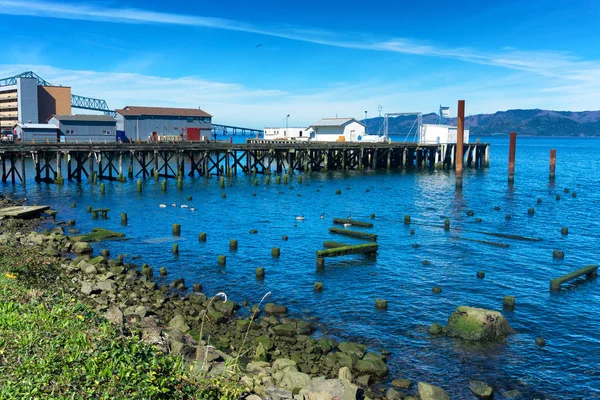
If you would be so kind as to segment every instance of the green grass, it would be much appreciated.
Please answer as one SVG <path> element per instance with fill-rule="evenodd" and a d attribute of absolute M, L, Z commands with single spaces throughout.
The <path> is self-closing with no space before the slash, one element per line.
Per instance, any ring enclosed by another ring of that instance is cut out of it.
<path fill-rule="evenodd" d="M 51 260 L 39 255 L 33 248 L 13 248 L 0 245 L 0 399 L 79 399 L 83 398 L 172 399 L 182 398 L 215 399 L 235 399 L 242 395 L 242 389 L 225 377 L 215 380 L 195 381 L 186 374 L 189 368 L 179 357 L 165 355 L 159 350 L 142 342 L 134 335 L 125 334 L 62 289 L 64 284 Z"/>

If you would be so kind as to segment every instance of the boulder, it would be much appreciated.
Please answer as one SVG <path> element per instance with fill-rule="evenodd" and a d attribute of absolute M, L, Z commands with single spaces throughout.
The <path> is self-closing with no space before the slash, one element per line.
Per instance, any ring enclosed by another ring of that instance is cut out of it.
<path fill-rule="evenodd" d="M 412 385 L 412 381 L 408 379 L 393 379 L 391 383 L 393 387 L 399 388 L 402 389 L 409 389 Z"/>
<path fill-rule="evenodd" d="M 86 265 L 83 270 L 84 273 L 88 275 L 96 275 L 98 271 L 94 265 L 86 264 Z"/>
<path fill-rule="evenodd" d="M 401 400 L 402 398 L 401 393 L 396 390 L 392 388 L 389 388 L 386 392 L 386 399 L 389 400 Z"/>
<path fill-rule="evenodd" d="M 298 394 L 300 391 L 302 389 L 310 384 L 311 380 L 310 376 L 304 373 L 289 369 L 284 372 L 283 376 L 277 385 L 280 387 L 290 391 L 294 394 Z"/>
<path fill-rule="evenodd" d="M 469 389 L 476 397 L 480 399 L 489 400 L 494 398 L 494 392 L 493 388 L 482 381 L 474 380 L 469 382 Z"/>
<path fill-rule="evenodd" d="M 266 315 L 277 315 L 286 314 L 288 310 L 286 306 L 282 305 L 277 305 L 273 303 L 267 303 L 264 308 L 264 311 Z"/>
<path fill-rule="evenodd" d="M 297 370 L 297 366 L 295 361 L 289 359 L 281 358 L 276 360 L 275 360 L 272 365 L 272 372 L 274 373 L 280 371 L 284 371 L 292 369 L 293 370 Z"/>
<path fill-rule="evenodd" d="M 444 333 L 444 329 L 442 325 L 438 323 L 433 323 L 429 329 L 429 333 L 432 335 L 440 335 Z"/>
<path fill-rule="evenodd" d="M 273 328 L 274 333 L 278 336 L 281 336 L 292 337 L 296 335 L 296 328 L 294 325 L 288 324 L 281 324 L 279 325 L 275 325 Z"/>
<path fill-rule="evenodd" d="M 122 326 L 124 322 L 124 315 L 120 308 L 113 306 L 108 309 L 105 315 L 105 318 L 109 321 L 119 326 Z"/>
<path fill-rule="evenodd" d="M 274 386 L 269 386 L 264 390 L 265 394 L 267 397 L 272 399 L 273 400 L 289 400 L 293 399 L 293 395 L 290 391 L 280 388 L 278 388 Z"/>
<path fill-rule="evenodd" d="M 217 352 L 216 348 L 212 346 L 203 346 L 198 350 L 197 355 L 197 359 L 203 362 L 206 362 L 211 363 L 215 361 L 221 361 L 222 359 L 221 355 Z"/>
<path fill-rule="evenodd" d="M 505 318 L 499 312 L 478 308 L 474 308 L 460 305 L 450 317 L 444 331 L 449 337 L 458 337 L 467 340 L 475 341 L 496 340 L 502 340 L 514 332 Z"/>
<path fill-rule="evenodd" d="M 169 322 L 169 329 L 176 330 L 180 331 L 180 332 L 184 333 L 190 330 L 190 328 L 185 321 L 185 318 L 180 314 L 176 314 Z"/>
<path fill-rule="evenodd" d="M 344 397 L 344 383 L 339 379 L 321 379 L 317 378 L 311 380 L 308 385 L 300 390 L 299 394 L 303 394 L 309 400 L 330 400 L 336 398 L 340 399 Z"/>
<path fill-rule="evenodd" d="M 349 381 L 347 382 L 352 382 L 353 378 L 353 376 L 351 370 L 347 367 L 341 367 L 338 372 L 338 378 L 343 381 L 344 380 Z"/>
<path fill-rule="evenodd" d="M 418 382 L 418 388 L 419 396 L 421 400 L 451 400 L 450 396 L 440 387 L 422 382 Z"/>
<path fill-rule="evenodd" d="M 338 346 L 338 347 L 343 353 L 348 354 L 354 354 L 358 356 L 358 358 L 362 358 L 365 355 L 367 348 L 366 346 L 361 344 L 350 342 L 341 342 Z"/>
<path fill-rule="evenodd" d="M 81 292 L 85 294 L 86 295 L 90 295 L 94 290 L 93 286 L 90 282 L 84 281 L 83 280 L 81 288 Z"/>
<path fill-rule="evenodd" d="M 382 360 L 378 359 L 367 359 L 365 360 L 358 360 L 355 365 L 355 370 L 362 374 L 366 374 L 380 378 L 386 376 L 388 373 L 388 368 L 386 364 Z"/>
<path fill-rule="evenodd" d="M 91 254 L 93 251 L 89 243 L 85 242 L 76 242 L 75 244 L 74 242 L 72 249 L 73 253 L 80 254 Z"/>
<path fill-rule="evenodd" d="M 110 292 L 115 290 L 114 282 L 110 280 L 105 280 L 107 281 L 102 281 L 98 282 L 96 286 L 98 290 L 100 290 L 104 292 Z"/>

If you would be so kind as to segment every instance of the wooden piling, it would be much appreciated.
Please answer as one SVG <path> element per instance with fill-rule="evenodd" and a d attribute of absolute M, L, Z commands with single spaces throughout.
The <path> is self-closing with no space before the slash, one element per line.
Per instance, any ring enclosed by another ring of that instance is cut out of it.
<path fill-rule="evenodd" d="M 229 247 L 230 251 L 234 251 L 238 250 L 238 241 L 235 239 L 231 239 L 229 242 Z"/>
<path fill-rule="evenodd" d="M 141 193 L 142 191 L 142 183 L 141 179 L 138 179 L 137 182 L 137 189 L 138 193 Z"/>
<path fill-rule="evenodd" d="M 173 236 L 180 236 L 181 226 L 180 224 L 172 224 L 172 232 Z"/>
<path fill-rule="evenodd" d="M 504 296 L 503 301 L 503 305 L 505 308 L 512 309 L 515 307 L 515 297 L 513 296 Z"/>
<path fill-rule="evenodd" d="M 166 180 L 163 180 L 161 183 L 161 187 L 163 192 L 166 192 L 167 190 L 167 184 Z"/>
<path fill-rule="evenodd" d="M 201 232 L 200 234 L 199 232 L 198 238 L 199 242 L 206 242 L 207 238 L 207 234 L 205 232 Z"/>
<path fill-rule="evenodd" d="M 450 230 L 451 222 L 449 218 L 446 218 L 444 221 L 444 230 L 448 231 Z"/>
<path fill-rule="evenodd" d="M 159 272 L 160 276 L 164 277 L 168 275 L 166 267 L 162 266 L 164 267 L 160 267 Z"/>
<path fill-rule="evenodd" d="M 410 215 L 405 215 L 404 218 L 404 224 L 409 225 L 410 225 L 411 221 L 411 219 Z"/>
<path fill-rule="evenodd" d="M 256 279 L 260 279 L 260 280 L 264 279 L 265 275 L 265 271 L 264 267 L 258 267 L 255 272 L 256 278 Z"/>
<path fill-rule="evenodd" d="M 271 254 L 273 258 L 279 258 L 280 256 L 280 248 L 272 248 L 271 250 Z"/>
<path fill-rule="evenodd" d="M 217 260 L 219 265 L 221 266 L 225 266 L 226 264 L 226 256 L 224 255 L 219 255 Z"/>
<path fill-rule="evenodd" d="M 592 278 L 597 276 L 598 265 L 589 265 L 570 273 L 562 276 L 558 278 L 552 279 L 550 282 L 550 290 L 555 291 L 560 290 L 562 284 L 568 281 L 579 277 L 584 275 L 588 278 Z"/>
<path fill-rule="evenodd" d="M 555 176 L 556 156 L 556 149 L 550 149 L 550 168 L 549 177 L 550 181 L 554 181 L 555 180 Z"/>
<path fill-rule="evenodd" d="M 338 234 L 346 236 L 355 237 L 368 240 L 376 241 L 377 239 L 377 235 L 375 234 L 368 233 L 359 231 L 355 231 L 339 228 L 335 228 L 331 227 L 333 228 L 329 228 L 329 232 L 334 234 Z"/>
<path fill-rule="evenodd" d="M 128 218 L 127 213 L 123 213 L 125 212 L 121 213 L 121 224 L 123 225 L 127 225 L 128 221 Z"/>
<path fill-rule="evenodd" d="M 456 185 L 456 189 L 462 189 L 463 183 L 463 155 L 464 133 L 464 124 L 465 102 L 464 100 L 459 100 L 458 103 L 457 128 L 457 133 L 456 154 L 455 163 Z"/>
<path fill-rule="evenodd" d="M 514 181 L 515 160 L 516 152 L 516 132 L 510 132 L 509 147 L 509 153 L 508 176 L 508 183 L 513 185 Z"/>
<path fill-rule="evenodd" d="M 173 244 L 172 249 L 173 254 L 177 256 L 178 254 L 179 256 L 179 253 L 178 244 Z"/>
<path fill-rule="evenodd" d="M 104 195 L 105 193 L 105 185 L 106 184 L 102 183 L 100 185 L 100 191 L 101 195 Z"/>
<path fill-rule="evenodd" d="M 362 244 L 360 245 L 356 245 L 326 249 L 317 251 L 317 259 L 321 258 L 330 257 L 335 257 L 354 254 L 375 254 L 378 250 L 378 244 Z"/>

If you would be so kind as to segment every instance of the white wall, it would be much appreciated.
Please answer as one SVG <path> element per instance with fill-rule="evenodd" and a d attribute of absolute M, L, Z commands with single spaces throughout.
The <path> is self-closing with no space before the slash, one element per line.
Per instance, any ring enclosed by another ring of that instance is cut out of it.
<path fill-rule="evenodd" d="M 452 126 L 445 125 L 427 124 L 422 124 L 421 130 L 420 143 L 456 143 L 457 135 L 457 128 Z M 464 143 L 469 143 L 469 130 L 464 130 Z"/>
<path fill-rule="evenodd" d="M 361 137 L 365 135 L 365 127 L 359 123 L 354 121 L 353 122 L 345 126 L 344 131 L 345 140 L 347 141 L 354 142 L 359 141 L 358 137 L 360 136 Z"/>
<path fill-rule="evenodd" d="M 287 139 L 293 139 L 301 141 L 304 140 L 308 140 L 310 137 L 310 130 L 305 128 L 293 127 L 284 128 L 286 127 L 277 127 L 275 128 L 265 128 L 263 133 L 264 139 L 268 140 Z"/>

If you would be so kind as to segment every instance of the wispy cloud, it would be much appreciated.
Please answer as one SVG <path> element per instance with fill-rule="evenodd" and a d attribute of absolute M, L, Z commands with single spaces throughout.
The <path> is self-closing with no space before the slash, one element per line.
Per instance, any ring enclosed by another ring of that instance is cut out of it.
<path fill-rule="evenodd" d="M 0 14 L 22 15 L 41 17 L 84 20 L 131 24 L 158 24 L 179 25 L 236 31 L 270 36 L 329 46 L 370 51 L 380 51 L 434 57 L 439 57 L 533 73 L 543 76 L 559 78 L 582 82 L 596 82 L 600 72 L 600 64 L 599 60 L 585 61 L 567 53 L 546 51 L 521 51 L 510 48 L 493 51 L 483 51 L 467 48 L 456 48 L 421 42 L 405 38 L 383 38 L 364 33 L 343 33 L 315 28 L 303 28 L 292 26 L 267 25 L 263 26 L 228 19 L 157 12 L 132 8 L 111 8 L 90 4 L 67 4 L 45 1 L 30 1 L 0 0 Z"/>
<path fill-rule="evenodd" d="M 384 105 L 384 112 L 433 111 L 432 99 L 450 105 L 455 104 L 455 93 L 461 93 L 467 100 L 467 114 L 515 108 L 585 109 L 585 103 L 593 100 L 591 95 L 570 96 L 581 89 L 577 86 L 556 87 L 554 92 L 544 92 L 546 78 L 531 79 L 527 76 L 512 75 L 502 79 L 440 85 L 427 89 L 419 83 L 405 82 L 389 83 L 365 82 L 324 87 L 307 87 L 301 93 L 284 91 L 267 88 L 255 88 L 233 83 L 212 81 L 193 76 L 172 78 L 132 73 L 108 72 L 63 69 L 45 65 L 0 65 L 0 77 L 8 77 L 27 70 L 32 70 L 51 83 L 70 86 L 75 94 L 106 99 L 110 107 L 119 108 L 129 105 L 139 105 L 202 108 L 214 115 L 216 122 L 258 128 L 283 125 L 285 115 L 291 114 L 290 125 L 305 126 L 322 117 L 345 116 L 362 118 L 365 109 L 369 110 L 369 116 L 376 116 L 378 103 Z M 524 79 L 537 88 L 516 98 L 512 95 L 522 86 Z M 85 112 L 74 108 L 74 112 Z"/>

